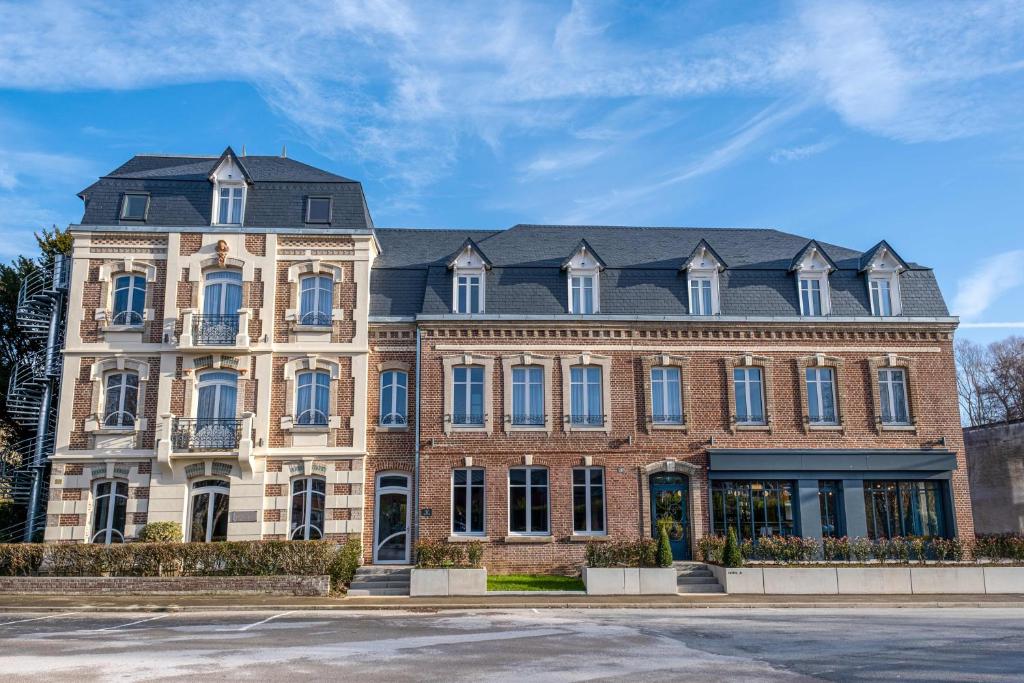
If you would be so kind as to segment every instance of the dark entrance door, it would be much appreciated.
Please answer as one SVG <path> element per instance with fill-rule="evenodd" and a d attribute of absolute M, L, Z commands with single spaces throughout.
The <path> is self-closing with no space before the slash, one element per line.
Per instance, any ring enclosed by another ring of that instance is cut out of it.
<path fill-rule="evenodd" d="M 652 511 L 652 538 L 659 539 L 659 525 L 663 524 L 667 527 L 674 560 L 691 560 L 688 494 L 688 479 L 684 474 L 662 472 L 651 475 L 650 484 Z"/>

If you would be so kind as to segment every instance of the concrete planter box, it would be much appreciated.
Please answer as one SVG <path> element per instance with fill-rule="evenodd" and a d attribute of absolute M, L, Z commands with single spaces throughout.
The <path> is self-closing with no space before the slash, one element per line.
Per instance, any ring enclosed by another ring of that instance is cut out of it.
<path fill-rule="evenodd" d="M 330 591 L 330 580 L 328 575 L 309 576 L 278 575 L 268 576 L 104 577 L 65 577 L 47 576 L 25 577 L 0 577 L 0 594 L 91 595 L 186 595 L 190 594 L 231 595 L 258 594 L 308 596 L 328 596 Z"/>
<path fill-rule="evenodd" d="M 413 568 L 411 572 L 410 585 L 410 596 L 461 596 L 482 595 L 486 594 L 487 574 L 487 569 L 457 568 L 443 568 L 437 569 Z"/>
<path fill-rule="evenodd" d="M 1024 567 L 985 567 L 969 565 L 951 566 L 884 565 L 864 567 L 758 567 L 726 568 L 714 565 L 708 565 L 727 593 L 740 594 L 791 595 L 797 594 L 840 595 L 891 594 L 1009 594 L 1024 593 Z"/>
<path fill-rule="evenodd" d="M 582 571 L 587 595 L 677 595 L 677 571 L 673 568 L 594 568 L 587 567 Z"/>

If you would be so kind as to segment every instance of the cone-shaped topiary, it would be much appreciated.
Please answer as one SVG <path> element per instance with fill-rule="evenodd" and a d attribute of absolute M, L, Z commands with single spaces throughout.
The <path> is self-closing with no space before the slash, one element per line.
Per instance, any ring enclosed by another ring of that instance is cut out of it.
<path fill-rule="evenodd" d="M 743 563 L 743 558 L 739 547 L 734 529 L 731 526 L 728 530 L 725 546 L 723 553 L 723 565 L 726 567 L 741 567 Z"/>
<path fill-rule="evenodd" d="M 673 562 L 673 558 L 667 526 L 666 524 L 659 524 L 659 539 L 657 553 L 657 562 L 659 567 L 671 567 Z"/>

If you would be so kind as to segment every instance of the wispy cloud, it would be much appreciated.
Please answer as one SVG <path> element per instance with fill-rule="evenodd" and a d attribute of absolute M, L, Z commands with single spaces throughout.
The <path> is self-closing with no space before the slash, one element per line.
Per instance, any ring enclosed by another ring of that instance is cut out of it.
<path fill-rule="evenodd" d="M 833 140 L 823 140 L 816 143 L 804 145 L 780 148 L 773 150 L 769 158 L 771 162 L 777 164 L 803 160 L 822 153 L 835 146 L 836 142 Z"/>
<path fill-rule="evenodd" d="M 953 304 L 954 313 L 969 321 L 982 315 L 999 297 L 1024 284 L 1024 250 L 1013 250 L 987 258 L 973 273 L 958 282 L 957 292 Z"/>

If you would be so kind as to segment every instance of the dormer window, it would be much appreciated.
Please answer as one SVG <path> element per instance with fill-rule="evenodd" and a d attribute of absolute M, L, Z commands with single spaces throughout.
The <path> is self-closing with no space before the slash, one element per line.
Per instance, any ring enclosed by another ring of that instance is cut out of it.
<path fill-rule="evenodd" d="M 568 310 L 571 315 L 585 315 L 600 313 L 600 271 L 604 269 L 605 265 L 603 261 L 593 250 L 585 240 L 581 240 L 572 255 L 562 263 L 562 270 L 567 271 L 567 288 Z"/>
<path fill-rule="evenodd" d="M 242 220 L 245 192 L 244 186 L 220 186 L 219 191 L 218 224 L 225 225 L 232 225 L 241 224 Z"/>
<path fill-rule="evenodd" d="M 471 239 L 467 239 L 460 248 L 449 260 L 448 267 L 452 272 L 452 309 L 454 313 L 466 315 L 479 314 L 485 312 L 485 294 L 486 272 L 492 265 L 489 260 Z"/>
<path fill-rule="evenodd" d="M 308 197 L 306 208 L 306 223 L 331 223 L 332 201 L 330 197 Z"/>
<path fill-rule="evenodd" d="M 594 275 L 576 275 L 570 277 L 570 312 L 577 314 L 592 314 L 596 312 L 594 294 Z"/>
<path fill-rule="evenodd" d="M 701 241 L 684 263 L 681 269 L 686 271 L 690 315 L 710 316 L 720 314 L 719 275 L 726 265 L 705 240 Z"/>
<path fill-rule="evenodd" d="M 834 263 L 817 242 L 812 240 L 798 253 L 791 264 L 790 271 L 796 273 L 800 315 L 810 317 L 826 316 L 831 314 L 831 304 L 828 275 L 837 268 Z"/>
<path fill-rule="evenodd" d="M 121 220 L 145 221 L 148 213 L 149 199 L 149 194 L 140 194 L 126 193 L 123 198 L 121 216 Z"/>
<path fill-rule="evenodd" d="M 882 317 L 897 316 L 902 314 L 902 306 L 900 290 L 900 274 L 908 268 L 907 263 L 883 240 L 861 256 L 860 270 L 866 277 L 872 315 Z"/>

